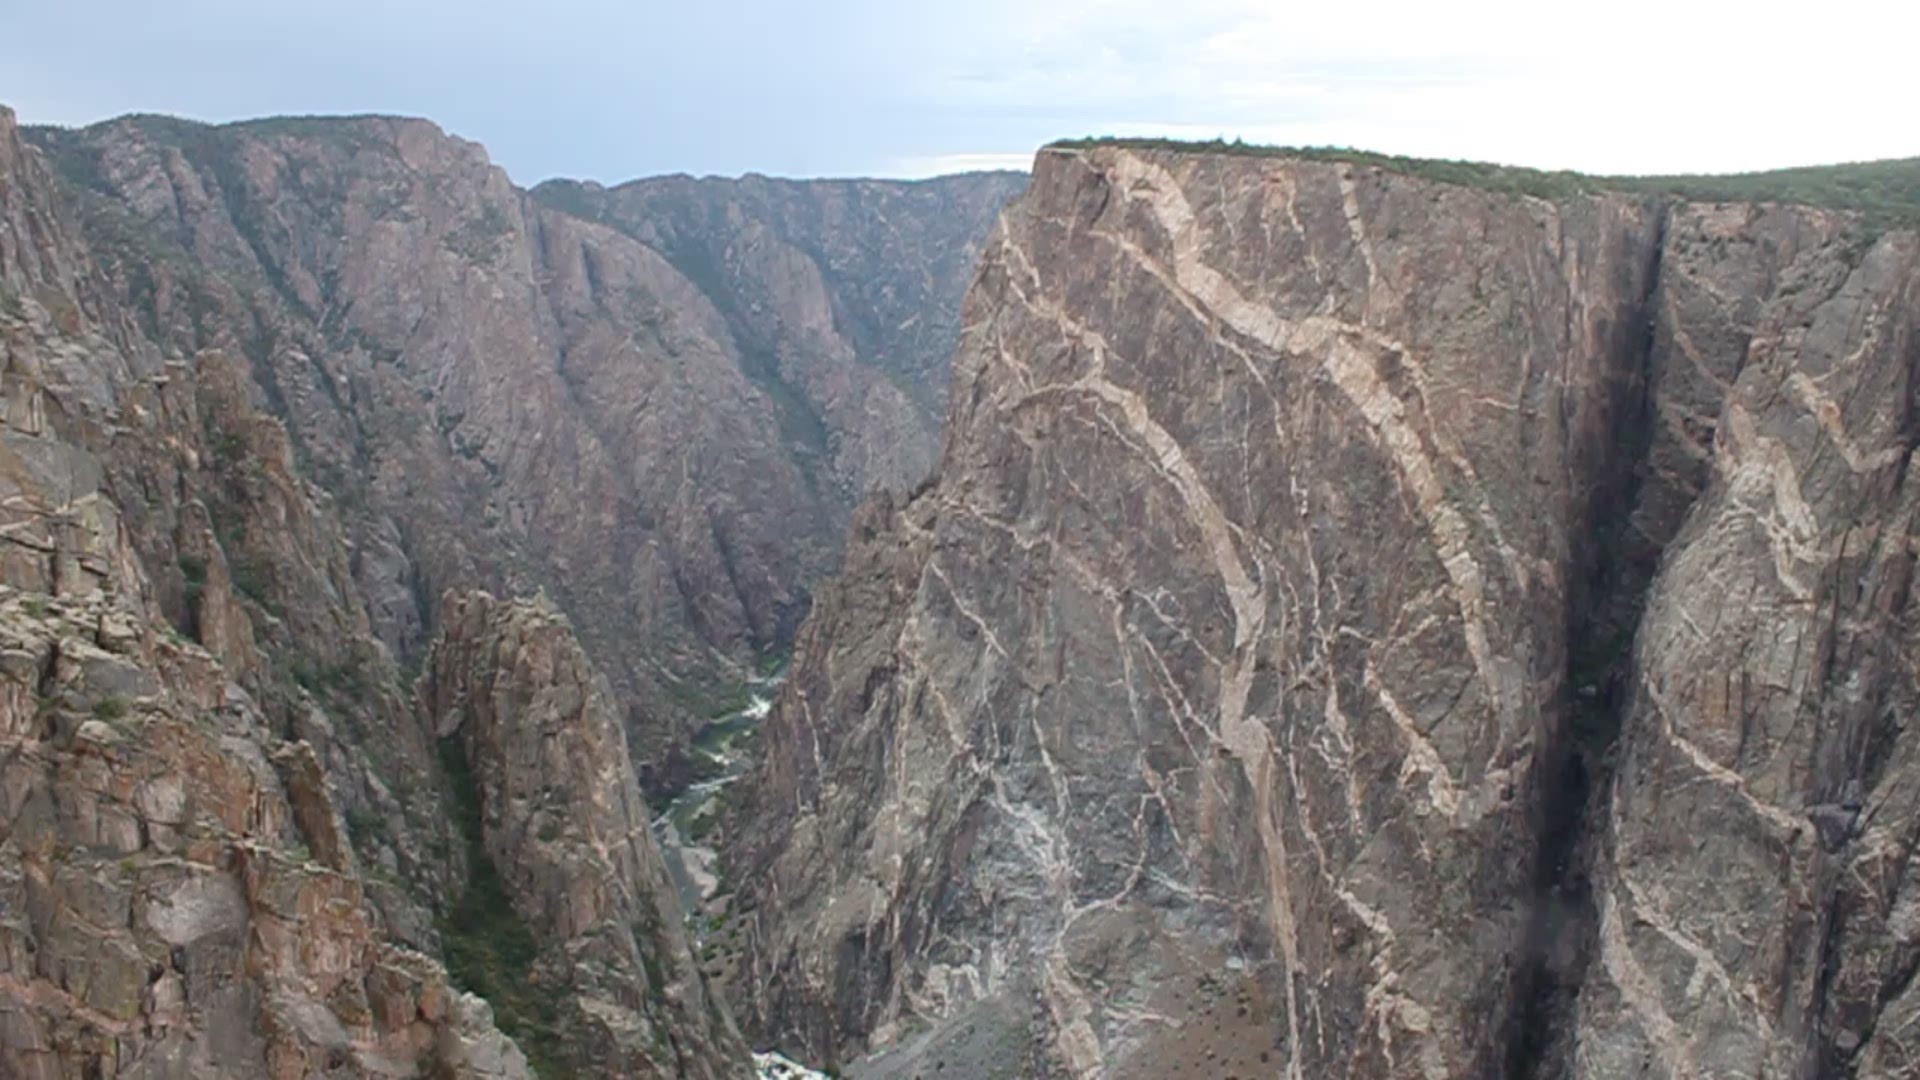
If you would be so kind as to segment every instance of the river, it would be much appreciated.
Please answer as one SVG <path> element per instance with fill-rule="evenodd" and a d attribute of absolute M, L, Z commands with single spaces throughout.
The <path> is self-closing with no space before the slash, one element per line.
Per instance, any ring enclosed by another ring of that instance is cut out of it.
<path fill-rule="evenodd" d="M 707 723 L 693 738 L 694 753 L 711 758 L 719 772 L 686 788 L 653 821 L 656 837 L 697 944 L 704 941 L 713 918 L 722 914 L 723 898 L 717 865 L 717 853 L 707 840 L 721 812 L 720 796 L 754 765 L 754 756 L 747 748 L 759 732 L 786 673 L 782 671 L 749 681 L 749 703 L 738 711 Z"/>

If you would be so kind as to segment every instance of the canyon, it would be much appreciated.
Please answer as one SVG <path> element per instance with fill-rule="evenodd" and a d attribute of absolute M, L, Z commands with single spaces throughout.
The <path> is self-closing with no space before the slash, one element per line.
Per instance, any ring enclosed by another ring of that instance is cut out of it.
<path fill-rule="evenodd" d="M 805 610 L 808 585 L 833 567 L 849 511 L 869 487 L 917 483 L 934 456 L 946 356 L 957 333 L 957 301 L 994 214 L 1025 178 L 989 173 L 913 184 L 669 178 L 606 188 L 554 182 L 523 192 L 476 146 L 423 121 L 376 117 L 271 120 L 215 127 L 158 117 L 131 117 L 84 129 L 28 131 L 62 179 L 104 271 L 127 296 L 157 348 L 190 356 L 211 349 L 247 362 L 267 408 L 285 422 L 303 471 L 330 495 L 354 551 L 353 575 L 376 634 L 402 664 L 416 663 L 430 641 L 440 593 L 467 582 L 518 595 L 544 589 L 560 603 L 617 694 L 650 788 L 685 782 L 684 741 L 756 655 L 780 648 Z"/>
<path fill-rule="evenodd" d="M 566 196 L 582 217 L 513 186 L 482 150 L 423 121 L 376 117 L 277 120 L 221 126 L 135 116 L 82 130 L 24 129 L 0 109 L 0 615 L 7 659 L 0 739 L 0 1075 L 13 1076 L 791 1076 L 778 1056 L 755 1055 L 700 969 L 651 829 L 649 804 L 693 778 L 692 736 L 790 636 L 856 502 L 870 489 L 917 483 L 930 460 L 942 387 L 926 381 L 957 333 L 958 296 L 993 217 L 1025 176 L 989 173 L 918 183 L 670 179 Z"/>
<path fill-rule="evenodd" d="M 81 129 L 23 128 L 0 109 L 0 1011 L 0 1076 L 741 1077 L 987 1077 L 1856 1078 L 1920 1076 L 1920 903 L 1910 882 L 1920 814 L 1914 590 L 1920 235 L 1907 214 L 1741 183 L 1609 180 L 1352 154 L 1097 139 L 1042 148 L 1032 170 L 917 181 L 666 178 L 515 186 L 481 149 L 418 119 L 284 118 L 215 126 L 141 115 Z M 1891 175 L 1920 203 L 1920 162 Z"/>

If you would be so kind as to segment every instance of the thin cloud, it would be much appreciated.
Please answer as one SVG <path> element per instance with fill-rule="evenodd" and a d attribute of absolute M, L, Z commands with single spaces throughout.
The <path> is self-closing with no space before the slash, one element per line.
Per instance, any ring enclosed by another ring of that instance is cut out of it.
<path fill-rule="evenodd" d="M 1714 0 L 1621 0 L 1603 9 L 1500 0 L 1435 5 L 1428 0 L 1374 0 L 1358 33 L 1353 10 L 1332 5 L 1242 0 L 1201 0 L 1176 7 L 1148 0 L 1030 2 L 988 30 L 946 70 L 929 72 L 917 89 L 944 109 L 1046 116 L 1067 134 L 1217 135 L 1291 144 L 1337 144 L 1426 156 L 1484 158 L 1543 167 L 1608 172 L 1719 171 L 1914 154 L 1920 143 L 1892 112 L 1911 95 L 1908 52 L 1920 29 L 1920 7 L 1872 0 L 1828 0 L 1815 19 L 1781 6 L 1732 5 Z"/>

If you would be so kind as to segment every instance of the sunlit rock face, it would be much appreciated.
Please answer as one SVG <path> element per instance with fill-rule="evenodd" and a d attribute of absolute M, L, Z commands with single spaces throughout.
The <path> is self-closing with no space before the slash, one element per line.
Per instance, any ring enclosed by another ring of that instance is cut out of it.
<path fill-rule="evenodd" d="M 1916 239 L 1815 209 L 1695 206 L 1613 194 L 1538 200 L 1334 162 L 1106 147 L 1050 150 L 987 248 L 966 305 L 938 480 L 908 498 L 879 498 L 856 516 L 845 572 L 819 596 L 768 731 L 757 822 L 733 854 L 757 906 L 757 937 L 741 994 L 751 1025 L 784 1047 L 880 1077 L 962 1068 L 962 1075 L 1613 1076 L 1883 1075 L 1900 1069 L 1916 930 L 1902 916 L 1913 799 L 1909 590 Z"/>
<path fill-rule="evenodd" d="M 339 523 L 295 471 L 285 429 L 250 405 L 244 372 L 223 354 L 168 355 L 120 300 L 101 251 L 88 245 L 46 163 L 18 138 L 11 112 L 0 107 L 0 673 L 0 1075 L 31 1080 L 92 1076 L 173 1078 L 448 1077 L 525 1080 L 529 1063 L 484 1003 L 448 980 L 428 911 L 460 876 L 426 738 L 353 590 Z"/>

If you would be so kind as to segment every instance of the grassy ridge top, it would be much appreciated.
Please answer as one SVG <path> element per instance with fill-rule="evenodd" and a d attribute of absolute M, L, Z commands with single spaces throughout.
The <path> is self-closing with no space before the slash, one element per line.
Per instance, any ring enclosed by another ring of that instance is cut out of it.
<path fill-rule="evenodd" d="M 1786 202 L 1858 212 L 1866 221 L 1885 226 L 1920 226 L 1920 157 L 1720 175 L 1605 176 L 1474 162 L 1412 158 L 1343 148 L 1322 147 L 1304 148 L 1263 146 L 1234 141 L 1195 142 L 1161 139 L 1112 137 L 1064 140 L 1049 144 L 1049 148 L 1078 149 L 1111 146 L 1133 149 L 1340 162 L 1372 166 L 1440 182 L 1549 199 L 1610 192 L 1660 195 L 1702 202 Z"/>

